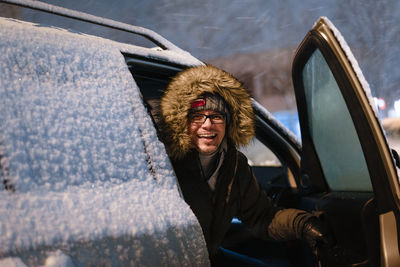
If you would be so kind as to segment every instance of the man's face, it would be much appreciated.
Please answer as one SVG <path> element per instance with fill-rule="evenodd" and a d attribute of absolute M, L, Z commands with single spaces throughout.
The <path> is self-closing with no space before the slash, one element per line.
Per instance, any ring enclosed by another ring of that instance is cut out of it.
<path fill-rule="evenodd" d="M 216 151 L 221 143 L 225 135 L 226 124 L 225 120 L 221 114 L 217 112 L 208 110 L 203 110 L 190 115 L 189 122 L 189 133 L 192 139 L 193 144 L 195 145 L 197 150 L 201 153 L 206 154 L 210 154 Z M 215 115 L 219 115 L 219 117 L 210 118 L 206 118 L 203 124 L 201 121 L 202 115 L 200 114 L 211 116 Z M 212 123 L 212 118 L 214 121 L 214 123 Z M 221 115 L 223 119 L 221 120 Z"/>

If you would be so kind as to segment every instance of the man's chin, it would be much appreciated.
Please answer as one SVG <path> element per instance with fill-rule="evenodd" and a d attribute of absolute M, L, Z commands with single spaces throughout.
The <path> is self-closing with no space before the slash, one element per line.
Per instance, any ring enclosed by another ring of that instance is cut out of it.
<path fill-rule="evenodd" d="M 215 146 L 201 146 L 197 149 L 200 153 L 205 154 L 210 154 L 214 153 L 217 149 L 219 147 Z"/>

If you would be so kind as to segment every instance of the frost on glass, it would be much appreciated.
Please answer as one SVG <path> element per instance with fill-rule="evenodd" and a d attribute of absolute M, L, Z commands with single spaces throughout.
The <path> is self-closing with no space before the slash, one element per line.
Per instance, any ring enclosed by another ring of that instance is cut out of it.
<path fill-rule="evenodd" d="M 311 134 L 324 174 L 331 189 L 337 191 L 372 191 L 372 187 L 369 174 L 362 149 L 353 123 L 342 95 L 334 77 L 321 52 L 317 49 L 313 54 L 305 66 L 303 73 L 303 77 L 307 106 L 308 122 Z"/>
<path fill-rule="evenodd" d="M 0 258 L 18 257 L 29 266 L 44 265 L 48 258 L 65 260 L 69 256 L 76 265 L 133 265 L 160 266 L 180 264 L 185 265 L 208 265 L 208 257 L 200 226 L 190 209 L 179 195 L 175 178 L 163 145 L 158 141 L 155 130 L 143 104 L 138 90 L 119 50 L 110 42 L 102 39 L 0 18 L 0 148 L 1 180 L 7 179 L 15 188 L 14 192 L 0 188 Z M 56 247 L 67 256 L 55 256 Z"/>
<path fill-rule="evenodd" d="M 369 103 L 377 119 L 378 117 L 379 119 L 377 108 L 375 104 L 374 103 L 372 95 L 370 86 L 363 74 L 360 67 L 349 46 L 344 38 L 340 32 L 330 20 L 326 17 L 321 17 L 326 22 L 330 29 L 332 31 L 344 52 L 358 78 L 365 93 L 369 101 Z"/>

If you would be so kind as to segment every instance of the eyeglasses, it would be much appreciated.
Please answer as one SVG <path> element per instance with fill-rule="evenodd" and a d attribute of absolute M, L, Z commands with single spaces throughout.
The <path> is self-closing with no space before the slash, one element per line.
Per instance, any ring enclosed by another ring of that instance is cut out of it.
<path fill-rule="evenodd" d="M 207 115 L 200 113 L 193 113 L 192 115 L 191 113 L 189 119 L 191 123 L 198 124 L 202 125 L 207 119 L 208 118 L 209 118 L 212 124 L 223 124 L 225 121 L 225 116 L 221 114 L 215 114 Z"/>

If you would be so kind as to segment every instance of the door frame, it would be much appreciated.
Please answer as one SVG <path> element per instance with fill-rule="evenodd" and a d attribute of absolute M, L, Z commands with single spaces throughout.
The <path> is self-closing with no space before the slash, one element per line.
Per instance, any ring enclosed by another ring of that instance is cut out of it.
<path fill-rule="evenodd" d="M 316 49 L 320 50 L 333 74 L 343 96 L 351 116 L 358 135 L 370 175 L 379 216 L 381 244 L 381 266 L 400 266 L 400 261 L 398 245 L 399 235 L 398 229 L 400 225 L 400 189 L 393 159 L 389 151 L 387 142 L 377 116 L 370 100 L 364 89 L 369 88 L 350 50 L 339 32 L 329 20 L 323 17 L 318 21 L 299 46 L 293 62 L 292 74 L 301 127 L 303 148 L 302 165 L 307 165 L 307 160 L 313 162 L 312 167 L 302 166 L 303 170 L 311 173 L 314 190 L 329 192 L 329 187 L 319 179 L 323 174 L 313 142 L 308 131 L 308 121 L 306 109 L 306 103 L 302 77 L 302 71 L 310 56 Z"/>

